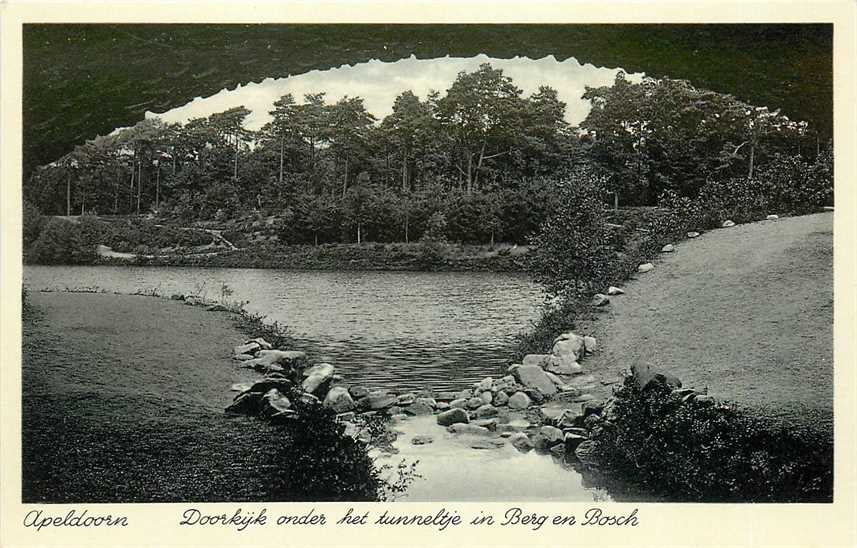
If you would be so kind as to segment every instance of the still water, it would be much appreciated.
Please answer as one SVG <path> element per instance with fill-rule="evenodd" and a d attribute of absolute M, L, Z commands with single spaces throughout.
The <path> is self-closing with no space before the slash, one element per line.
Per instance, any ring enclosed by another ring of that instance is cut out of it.
<path fill-rule="evenodd" d="M 249 301 L 245 308 L 286 326 L 314 361 L 330 361 L 349 383 L 399 390 L 420 388 L 459 389 L 486 376 L 497 376 L 509 365 L 515 335 L 528 329 L 537 316 L 543 292 L 526 276 L 502 273 L 352 272 L 327 272 L 257 269 L 221 269 L 142 267 L 70 267 L 26 266 L 23 280 L 30 290 L 98 287 L 106 291 L 127 293 L 157 289 L 161 295 L 199 293 L 209 299 L 220 300 L 223 283 L 233 292 L 225 299 Z"/>

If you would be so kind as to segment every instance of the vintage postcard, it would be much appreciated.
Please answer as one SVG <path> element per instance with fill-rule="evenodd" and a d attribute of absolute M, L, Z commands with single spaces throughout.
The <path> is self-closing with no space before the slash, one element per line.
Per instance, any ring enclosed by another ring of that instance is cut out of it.
<path fill-rule="evenodd" d="M 855 546 L 854 322 L 855 12 L 854 3 L 506 3 L 366 4 L 14 3 L 3 5 L 2 530 L 2 546 L 282 546 L 456 545 L 461 546 Z"/>

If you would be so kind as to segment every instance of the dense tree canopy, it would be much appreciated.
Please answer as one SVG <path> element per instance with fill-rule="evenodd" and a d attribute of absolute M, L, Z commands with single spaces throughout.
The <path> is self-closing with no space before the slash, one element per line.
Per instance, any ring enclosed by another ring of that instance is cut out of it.
<path fill-rule="evenodd" d="M 488 243 L 499 239 L 524 243 L 553 209 L 566 174 L 582 165 L 605 181 L 604 187 L 625 205 L 654 204 L 665 191 L 693 198 L 709 181 L 740 177 L 752 180 L 775 158 L 796 157 L 800 162 L 818 157 L 822 145 L 806 123 L 792 121 L 775 111 L 750 105 L 728 95 L 698 88 L 686 81 L 646 78 L 634 83 L 620 72 L 612 86 L 587 89 L 584 96 L 593 106 L 580 128 L 569 127 L 556 90 L 543 85 L 528 97 L 500 70 L 484 63 L 476 71 L 460 73 L 446 92 L 433 92 L 423 99 L 406 89 L 396 98 L 390 115 L 380 121 L 367 111 L 362 98 L 347 96 L 331 103 L 322 90 L 297 99 L 289 93 L 274 102 L 270 122 L 256 132 L 243 127 L 249 111 L 241 106 L 176 125 L 151 118 L 111 135 L 86 142 L 52 164 L 41 167 L 25 185 L 25 197 L 47 214 L 107 213 L 120 214 L 155 212 L 191 220 L 236 217 L 257 209 L 285 217 L 288 228 L 281 239 L 299 244 L 338 241 L 408 241 L 420 239 L 434 213 L 443 214 L 446 234 L 453 241 Z"/>

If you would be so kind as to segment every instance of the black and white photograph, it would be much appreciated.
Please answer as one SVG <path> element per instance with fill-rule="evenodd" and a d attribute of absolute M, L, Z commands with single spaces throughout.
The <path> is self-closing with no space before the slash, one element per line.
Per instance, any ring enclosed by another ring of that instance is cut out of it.
<path fill-rule="evenodd" d="M 391 502 L 390 525 L 421 524 L 397 503 L 582 503 L 601 510 L 587 518 L 634 526 L 638 512 L 608 510 L 616 503 L 834 503 L 834 465 L 834 25 L 830 23 L 580 24 L 24 23 L 22 27 L 22 160 L 20 186 L 22 211 L 20 503 L 38 508 L 31 527 L 57 504 Z M 189 510 L 182 520 L 215 519 Z"/>

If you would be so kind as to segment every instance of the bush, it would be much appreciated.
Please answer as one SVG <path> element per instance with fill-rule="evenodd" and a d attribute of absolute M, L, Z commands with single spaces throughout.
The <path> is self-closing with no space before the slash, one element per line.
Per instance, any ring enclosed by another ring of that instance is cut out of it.
<path fill-rule="evenodd" d="M 529 241 L 537 249 L 533 262 L 533 274 L 550 295 L 577 297 L 604 280 L 610 255 L 609 238 L 602 199 L 606 178 L 586 167 L 574 170 L 559 186 L 559 205 L 543 224 L 539 233 Z"/>
<path fill-rule="evenodd" d="M 653 492 L 675 499 L 691 501 L 796 502 L 818 502 L 832 500 L 833 441 L 811 428 L 780 425 L 747 415 L 735 405 L 715 404 L 693 400 L 685 402 L 664 383 L 653 383 L 641 389 L 630 375 L 615 393 L 607 419 L 592 429 L 591 435 L 596 444 L 595 456 L 602 467 Z"/>
<path fill-rule="evenodd" d="M 84 217 L 79 224 L 56 218 L 50 220 L 45 226 L 27 254 L 27 261 L 36 264 L 93 264 L 97 258 L 96 245 L 98 229 L 94 220 Z"/>
<path fill-rule="evenodd" d="M 37 207 L 27 200 L 23 201 L 23 249 L 26 251 L 38 238 L 47 221 Z"/>

